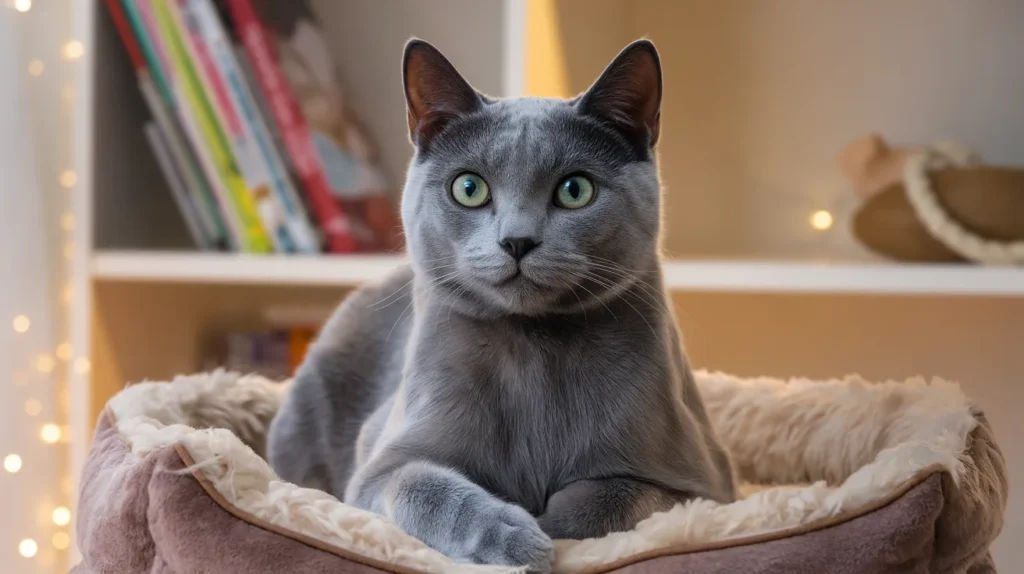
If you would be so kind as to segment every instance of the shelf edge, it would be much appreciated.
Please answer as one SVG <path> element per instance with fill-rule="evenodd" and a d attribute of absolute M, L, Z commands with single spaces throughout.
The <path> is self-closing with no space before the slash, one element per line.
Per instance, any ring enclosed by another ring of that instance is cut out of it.
<path fill-rule="evenodd" d="M 952 265 L 838 264 L 784 262 L 696 261 L 670 260 L 663 263 L 665 285 L 672 291 L 728 292 L 737 293 L 993 296 L 1014 297 L 1024 296 L 1024 269 Z M 224 254 L 185 254 L 126 252 L 96 253 L 90 265 L 93 280 L 110 281 L 216 284 L 324 286 L 354 286 L 383 278 L 393 269 L 407 261 L 405 255 L 363 255 L 318 257 L 296 256 L 255 256 Z"/>

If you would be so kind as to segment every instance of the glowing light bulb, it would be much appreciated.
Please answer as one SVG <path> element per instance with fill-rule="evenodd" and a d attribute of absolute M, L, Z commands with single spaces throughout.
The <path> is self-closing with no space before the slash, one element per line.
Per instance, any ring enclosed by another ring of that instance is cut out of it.
<path fill-rule="evenodd" d="M 69 232 L 73 231 L 75 226 L 75 221 L 74 216 L 70 213 L 66 213 L 61 216 L 60 221 L 60 225 L 62 230 Z"/>
<path fill-rule="evenodd" d="M 31 323 L 28 317 L 24 315 L 17 315 L 12 321 L 12 325 L 14 330 L 18 333 L 24 333 L 28 331 L 31 325 Z"/>
<path fill-rule="evenodd" d="M 41 60 L 35 59 L 29 63 L 28 72 L 31 76 L 36 77 L 40 76 L 44 72 L 45 66 Z"/>
<path fill-rule="evenodd" d="M 75 249 L 75 244 L 71 240 L 64 244 L 63 253 L 65 259 L 70 260 L 74 259 Z"/>
<path fill-rule="evenodd" d="M 56 508 L 52 512 L 51 517 L 54 524 L 60 526 L 65 526 L 69 524 L 71 519 L 71 515 L 70 510 L 66 507 L 61 506 Z"/>
<path fill-rule="evenodd" d="M 30 416 L 36 416 L 40 414 L 42 406 L 40 401 L 35 399 L 30 399 L 25 402 L 25 412 Z"/>
<path fill-rule="evenodd" d="M 67 60 L 76 60 L 84 55 L 84 45 L 80 42 L 76 40 L 71 40 L 64 44 L 62 48 L 62 56 Z"/>
<path fill-rule="evenodd" d="M 77 182 L 77 175 L 75 171 L 69 169 L 62 172 L 59 177 L 59 181 L 62 187 L 66 188 L 70 188 L 74 187 Z"/>
<path fill-rule="evenodd" d="M 72 302 L 74 293 L 72 285 L 66 285 L 62 290 L 61 297 L 63 304 L 69 304 Z"/>
<path fill-rule="evenodd" d="M 60 440 L 62 433 L 61 428 L 57 425 L 52 423 L 44 424 L 41 430 L 40 436 L 43 441 L 48 444 L 54 444 Z"/>
<path fill-rule="evenodd" d="M 55 362 L 52 356 L 46 355 L 41 355 L 36 358 L 36 363 L 35 365 L 37 370 L 42 373 L 48 373 L 52 372 L 55 366 Z"/>
<path fill-rule="evenodd" d="M 13 4 L 15 9 L 19 12 L 23 13 L 27 12 L 31 9 L 32 5 L 32 0 L 14 0 Z"/>
<path fill-rule="evenodd" d="M 33 539 L 23 539 L 19 544 L 18 548 L 20 555 L 26 558 L 32 558 L 38 553 L 38 545 Z"/>
<path fill-rule="evenodd" d="M 84 375 L 89 373 L 91 369 L 91 363 L 86 357 L 80 357 L 75 360 L 74 367 L 76 373 Z"/>
<path fill-rule="evenodd" d="M 10 473 L 17 473 L 22 467 L 22 460 L 20 456 L 16 454 L 8 454 L 3 461 L 3 469 Z"/>
<path fill-rule="evenodd" d="M 64 550 L 68 548 L 70 543 L 70 538 L 68 534 L 63 532 L 59 532 L 54 534 L 51 541 L 54 548 L 60 550 Z"/>
<path fill-rule="evenodd" d="M 57 346 L 55 353 L 58 359 L 62 361 L 67 361 L 71 359 L 72 353 L 72 349 L 70 343 L 64 342 Z"/>
<path fill-rule="evenodd" d="M 834 222 L 832 214 L 828 211 L 824 210 L 820 210 L 813 212 L 810 218 L 810 225 L 816 230 L 822 231 L 830 229 Z"/>

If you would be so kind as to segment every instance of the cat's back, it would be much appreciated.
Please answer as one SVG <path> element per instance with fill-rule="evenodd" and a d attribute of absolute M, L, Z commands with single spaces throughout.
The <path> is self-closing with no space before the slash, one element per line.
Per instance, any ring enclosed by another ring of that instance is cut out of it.
<path fill-rule="evenodd" d="M 296 374 L 292 388 L 272 424 L 268 438 L 268 459 L 278 474 L 292 482 L 338 493 L 342 492 L 354 465 L 354 447 L 359 430 L 363 423 L 395 390 L 400 381 L 404 350 L 412 324 L 412 268 L 403 265 L 381 281 L 364 285 L 347 296 L 324 325 Z"/>
<path fill-rule="evenodd" d="M 412 307 L 413 271 L 409 265 L 402 265 L 380 281 L 363 285 L 347 296 L 324 325 L 309 352 L 311 357 L 318 358 L 335 357 L 340 353 L 345 354 L 362 351 L 372 352 L 374 356 L 364 357 L 368 361 L 374 362 L 385 352 L 403 349 L 412 321 L 413 311 Z M 330 366 L 321 361 L 304 361 L 303 367 L 324 368 Z"/>

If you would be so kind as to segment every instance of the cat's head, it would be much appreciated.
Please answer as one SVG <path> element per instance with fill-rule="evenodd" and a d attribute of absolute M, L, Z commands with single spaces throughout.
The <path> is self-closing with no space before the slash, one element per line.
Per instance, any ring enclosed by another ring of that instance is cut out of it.
<path fill-rule="evenodd" d="M 401 208 L 409 252 L 421 284 L 468 310 L 536 316 L 554 312 L 571 312 L 601 304 L 636 279 L 633 270 L 656 267 L 660 193 L 653 149 L 658 139 L 662 84 L 659 57 L 651 41 L 637 41 L 625 48 L 586 92 L 570 100 L 539 98 L 494 99 L 478 93 L 440 52 L 425 41 L 413 40 L 406 45 L 403 70 L 410 133 L 416 152 L 409 168 Z"/>

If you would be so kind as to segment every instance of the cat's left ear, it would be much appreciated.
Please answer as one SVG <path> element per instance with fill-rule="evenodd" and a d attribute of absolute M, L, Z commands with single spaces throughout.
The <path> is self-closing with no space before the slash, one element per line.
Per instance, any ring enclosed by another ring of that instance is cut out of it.
<path fill-rule="evenodd" d="M 660 107 L 662 95 L 662 75 L 659 55 L 653 43 L 648 40 L 638 40 L 623 49 L 607 67 L 597 81 L 581 96 L 576 104 L 581 113 L 593 116 L 611 125 L 626 137 L 633 144 L 650 150 L 658 141 L 660 125 Z"/>
<path fill-rule="evenodd" d="M 403 78 L 406 97 L 410 138 L 417 147 L 425 149 L 433 138 L 453 119 L 480 109 L 484 103 L 481 96 L 459 73 L 451 63 L 437 48 L 423 40 L 413 39 L 406 44 L 403 60 Z"/>

